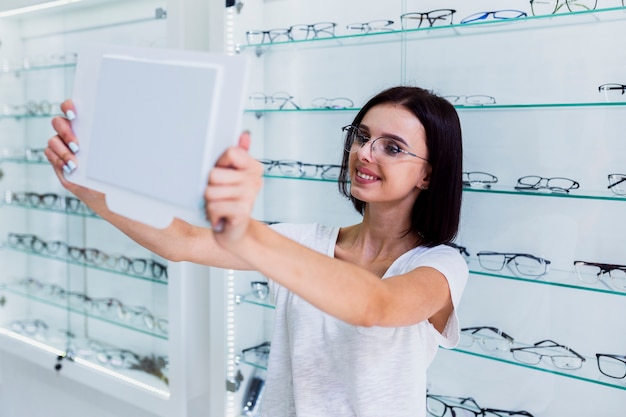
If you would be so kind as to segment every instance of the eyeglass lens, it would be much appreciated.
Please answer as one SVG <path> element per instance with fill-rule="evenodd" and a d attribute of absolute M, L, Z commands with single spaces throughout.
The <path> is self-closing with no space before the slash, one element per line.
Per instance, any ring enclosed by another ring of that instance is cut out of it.
<path fill-rule="evenodd" d="M 626 175 L 622 174 L 609 174 L 608 177 L 609 186 L 608 187 L 614 194 L 622 196 L 626 195 Z"/>
<path fill-rule="evenodd" d="M 355 126 L 346 126 L 342 129 L 345 133 L 344 143 L 346 151 L 353 153 L 358 152 L 369 143 L 371 148 L 371 153 L 375 162 L 381 165 L 390 164 L 407 155 L 413 156 L 423 160 L 427 160 L 401 148 L 397 141 L 393 139 L 385 137 L 381 137 L 373 139 L 368 136 L 360 129 Z"/>
<path fill-rule="evenodd" d="M 601 373 L 605 375 L 613 378 L 622 379 L 626 377 L 626 356 L 620 355 L 600 354 L 596 354 L 598 367 Z"/>

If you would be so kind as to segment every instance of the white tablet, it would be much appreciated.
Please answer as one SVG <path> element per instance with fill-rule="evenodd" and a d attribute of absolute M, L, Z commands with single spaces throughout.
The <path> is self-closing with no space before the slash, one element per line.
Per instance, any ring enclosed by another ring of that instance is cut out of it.
<path fill-rule="evenodd" d="M 207 225 L 203 205 L 203 195 L 209 173 L 219 155 L 228 147 L 236 144 L 240 134 L 248 72 L 248 63 L 246 57 L 189 51 L 90 44 L 79 48 L 73 96 L 77 114 L 72 124 L 81 149 L 77 154 L 78 168 L 66 177 L 71 181 L 105 193 L 109 209 L 131 218 L 161 228 L 166 227 L 176 216 L 194 224 Z"/>

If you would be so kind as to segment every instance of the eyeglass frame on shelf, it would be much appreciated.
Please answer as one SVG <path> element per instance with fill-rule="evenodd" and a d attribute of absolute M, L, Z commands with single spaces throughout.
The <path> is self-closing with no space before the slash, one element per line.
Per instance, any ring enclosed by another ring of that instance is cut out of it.
<path fill-rule="evenodd" d="M 468 177 L 468 179 L 463 179 L 463 185 L 472 187 L 473 186 L 479 186 L 483 188 L 491 188 L 491 185 L 498 182 L 498 178 L 494 175 L 486 172 L 478 171 L 469 171 L 461 173 L 463 178 Z M 478 175 L 485 176 L 487 179 L 470 179 L 472 175 Z"/>
<path fill-rule="evenodd" d="M 535 275 L 526 273 L 519 270 L 516 261 L 514 264 L 517 271 L 521 276 L 537 277 L 545 275 L 548 271 L 551 261 L 547 259 L 527 253 L 501 252 L 490 251 L 481 251 L 477 253 L 480 266 L 485 269 L 491 271 L 502 271 L 506 265 L 507 267 L 511 262 L 517 258 L 523 258 L 530 259 L 537 261 L 538 265 L 544 265 L 544 272 Z M 502 256 L 504 257 L 501 268 L 496 269 L 486 267 L 481 261 L 481 257 L 485 256 Z"/>
<path fill-rule="evenodd" d="M 472 346 L 476 341 L 482 347 L 489 351 L 503 351 L 508 352 L 512 346 L 514 342 L 514 338 L 503 331 L 495 327 L 489 326 L 477 326 L 473 327 L 460 328 L 461 335 L 463 335 L 463 332 L 472 331 L 469 335 L 466 332 L 466 336 L 472 336 L 472 345 L 461 345 L 464 346 Z M 506 349 L 499 349 L 497 346 L 494 350 L 490 348 L 483 342 L 488 339 L 493 340 L 498 340 L 508 342 Z M 478 333 L 484 329 L 488 330 L 501 337 L 499 339 Z"/>
<path fill-rule="evenodd" d="M 578 279 L 582 282 L 590 284 L 594 284 L 599 282 L 603 276 L 608 275 L 611 280 L 610 282 L 613 283 L 617 280 L 622 278 L 614 278 L 610 273 L 615 270 L 623 271 L 626 276 L 626 265 L 621 265 L 604 263 L 600 263 L 577 260 L 576 259 L 573 263 Z M 598 271 L 596 275 L 596 279 L 592 281 L 583 279 L 583 276 L 588 276 L 590 275 L 581 273 L 579 266 L 584 266 L 582 265 L 598 268 Z M 626 290 L 626 279 L 625 284 L 622 290 Z"/>
<path fill-rule="evenodd" d="M 549 357 L 553 365 L 557 368 L 567 370 L 573 370 L 580 369 L 586 360 L 582 355 L 567 346 L 559 344 L 553 340 L 547 339 L 536 343 L 532 346 L 511 348 L 510 351 L 513 355 L 514 359 L 525 364 L 535 365 L 539 364 L 544 357 Z M 534 349 L 548 349 L 551 348 L 560 348 L 575 355 L 574 356 L 553 354 L 543 354 L 532 351 Z M 555 362 L 555 358 L 567 358 L 580 360 L 580 365 L 576 367 L 564 367 L 560 366 Z M 535 362 L 524 361 L 515 356 L 515 352 L 531 353 L 537 356 L 538 360 Z M 551 345 L 544 345 L 547 341 Z"/>
<path fill-rule="evenodd" d="M 622 196 L 626 195 L 626 191 L 625 189 L 622 193 L 621 188 L 622 187 L 618 188 L 615 187 L 623 183 L 626 183 L 626 174 L 618 174 L 614 173 L 612 174 L 608 174 L 608 178 L 609 184 L 606 189 L 611 189 L 611 190 L 614 194 Z M 612 182 L 613 177 L 619 177 L 616 182 Z M 618 190 L 620 191 L 615 191 Z"/>
<path fill-rule="evenodd" d="M 436 9 L 426 12 L 409 12 L 405 13 L 400 16 L 402 30 L 416 30 L 422 28 L 422 24 L 425 19 L 427 20 L 429 24 L 428 28 L 433 28 L 438 20 L 446 20 L 448 16 L 450 19 L 450 25 L 454 24 L 453 23 L 453 18 L 456 11 L 455 9 Z M 409 20 L 419 20 L 419 25 L 415 28 L 408 28 L 405 26 L 408 26 L 405 22 Z M 437 12 L 447 12 L 443 15 L 432 18 L 429 16 Z"/>
<path fill-rule="evenodd" d="M 579 189 L 580 185 L 577 181 L 564 177 L 543 177 L 536 175 L 527 175 L 519 178 L 518 177 L 517 184 L 514 188 L 520 191 L 537 190 L 535 191 L 544 190 L 549 190 L 553 192 L 563 192 L 568 193 L 572 190 Z M 572 184 L 568 187 L 549 186 L 550 181 L 554 181 L 555 180 L 566 180 Z M 539 180 L 533 185 L 521 183 L 521 181 L 530 178 L 536 178 Z M 545 181 L 545 185 L 541 184 Z"/>
<path fill-rule="evenodd" d="M 561 0 L 556 0 L 554 1 L 541 1 L 538 3 L 555 3 L 555 7 L 554 10 L 549 14 L 554 14 L 564 5 L 566 5 L 569 11 L 572 12 L 576 12 L 570 8 L 570 0 L 563 0 L 563 4 L 559 4 Z M 534 10 L 533 5 L 536 1 L 537 0 L 530 0 L 531 10 L 533 16 L 541 16 L 544 14 L 536 14 Z M 586 9 L 589 10 L 595 10 L 597 6 L 597 0 L 594 0 L 594 7 L 590 9 Z M 573 3 L 577 0 L 572 0 Z"/>
<path fill-rule="evenodd" d="M 487 21 L 510 20 L 519 19 L 527 16 L 526 12 L 520 10 L 508 9 L 502 9 L 504 10 L 486 11 L 474 13 L 464 18 L 460 21 L 460 24 L 467 24 L 476 22 L 481 21 L 486 21 L 491 15 L 494 20 L 490 19 Z M 503 12 L 514 12 L 519 15 L 512 17 L 498 17 L 497 14 Z"/>

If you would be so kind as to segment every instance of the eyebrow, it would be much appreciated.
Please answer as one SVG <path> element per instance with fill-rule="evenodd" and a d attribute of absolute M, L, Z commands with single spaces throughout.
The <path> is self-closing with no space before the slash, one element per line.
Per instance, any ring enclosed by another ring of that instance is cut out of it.
<path fill-rule="evenodd" d="M 392 134 L 383 134 L 383 135 L 379 137 L 384 137 L 389 138 L 402 143 L 403 144 L 407 147 L 410 148 L 410 146 L 404 139 L 399 136 Z M 370 130 L 366 125 L 362 124 L 359 124 L 358 128 L 362 130 L 366 130 L 368 134 L 369 132 L 370 134 Z"/>

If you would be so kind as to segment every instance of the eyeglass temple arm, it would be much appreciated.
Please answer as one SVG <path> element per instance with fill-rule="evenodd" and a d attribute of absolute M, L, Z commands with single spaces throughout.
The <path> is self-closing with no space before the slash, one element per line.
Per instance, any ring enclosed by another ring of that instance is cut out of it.
<path fill-rule="evenodd" d="M 271 346 L 271 342 L 267 341 L 258 345 L 247 348 L 242 350 L 242 353 L 247 353 L 245 352 L 256 350 L 262 347 L 269 346 Z"/>
<path fill-rule="evenodd" d="M 622 183 L 626 181 L 626 177 L 622 178 L 618 181 L 614 183 L 609 185 L 607 188 L 609 189 Z"/>
<path fill-rule="evenodd" d="M 483 329 L 487 329 L 492 331 L 502 337 L 512 342 L 514 341 L 514 338 L 503 331 L 495 327 L 485 326 L 478 326 L 476 327 L 472 327 L 462 328 L 461 331 L 473 330 L 471 334 L 474 334 Z"/>
<path fill-rule="evenodd" d="M 579 357 L 583 362 L 587 360 L 581 355 L 577 352 L 570 348 L 564 345 L 559 344 L 552 340 L 548 339 L 536 343 L 535 342 L 534 347 L 558 347 L 563 348 L 572 353 L 578 357 Z M 541 346 L 541 345 L 546 343 L 550 343 L 552 345 L 550 346 Z"/>

